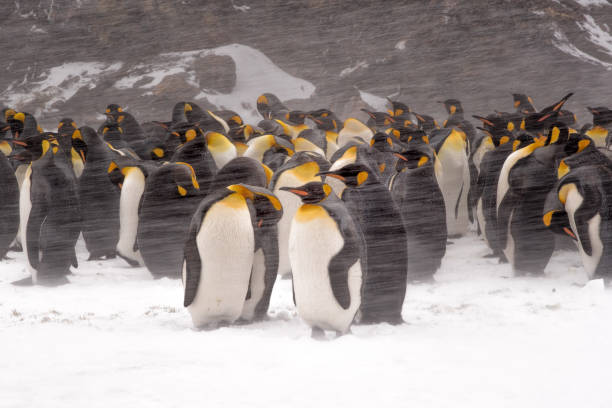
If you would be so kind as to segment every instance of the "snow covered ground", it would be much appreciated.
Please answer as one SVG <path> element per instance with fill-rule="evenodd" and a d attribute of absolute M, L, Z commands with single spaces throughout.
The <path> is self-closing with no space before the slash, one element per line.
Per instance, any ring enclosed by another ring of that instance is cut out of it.
<path fill-rule="evenodd" d="M 274 290 L 269 321 L 205 332 L 192 330 L 190 318 L 183 306 L 180 281 L 152 280 L 145 268 L 129 268 L 122 260 L 86 262 L 85 248 L 79 243 L 81 266 L 71 278 L 72 284 L 57 288 L 11 286 L 9 282 L 25 277 L 23 254 L 8 253 L 14 259 L 0 262 L 0 407 L 193 407 L 367 407 L 375 406 L 412 407 L 612 407 L 608 372 L 612 365 L 611 340 L 612 293 L 603 289 L 600 280 L 587 283 L 577 252 L 556 252 L 545 278 L 510 278 L 510 267 L 481 256 L 489 252 L 478 238 L 470 235 L 451 244 L 435 283 L 409 287 L 404 308 L 405 325 L 354 326 L 352 334 L 327 343 L 310 339 L 310 329 L 297 317 L 292 303 L 290 280 L 279 280 Z"/>

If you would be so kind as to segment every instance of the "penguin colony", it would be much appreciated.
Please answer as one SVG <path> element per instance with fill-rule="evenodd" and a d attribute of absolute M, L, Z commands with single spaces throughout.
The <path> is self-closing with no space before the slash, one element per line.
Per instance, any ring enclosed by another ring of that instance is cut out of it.
<path fill-rule="evenodd" d="M 24 250 L 30 276 L 14 285 L 58 285 L 68 283 L 72 268 L 78 268 L 75 245 L 81 234 L 91 260 L 120 257 L 133 266 L 146 266 L 154 277 L 182 278 L 185 304 L 197 329 L 265 319 L 277 274 L 292 278 L 294 303 L 301 318 L 311 327 L 313 337 L 324 337 L 326 330 L 345 335 L 353 323 L 402 323 L 401 311 L 407 284 L 432 280 L 444 256 L 449 238 L 463 236 L 472 223 L 500 262 L 510 262 L 515 275 L 542 275 L 556 245 L 573 239 L 590 278 L 610 278 L 612 270 L 612 110 L 605 107 L 588 108 L 594 120 L 577 131 L 575 114 L 561 108 L 572 94 L 538 111 L 528 96 L 514 93 L 514 111 L 477 116 L 478 128 L 466 118 L 460 100 L 450 99 L 442 102 L 449 116 L 441 125 L 430 116 L 414 112 L 404 103 L 390 99 L 388 112 L 369 112 L 366 124 L 352 117 L 343 121 L 327 108 L 305 112 L 288 109 L 275 95 L 266 93 L 257 98 L 257 109 L 263 118 L 257 125 L 245 124 L 235 111 L 206 111 L 193 102 L 176 103 L 170 120 L 142 123 L 115 103 L 105 108 L 106 121 L 97 129 L 77 125 L 71 118 L 60 119 L 56 133 L 43 131 L 33 115 L 5 107 L 0 117 L 0 223 L 0 257 L 10 250 Z"/>

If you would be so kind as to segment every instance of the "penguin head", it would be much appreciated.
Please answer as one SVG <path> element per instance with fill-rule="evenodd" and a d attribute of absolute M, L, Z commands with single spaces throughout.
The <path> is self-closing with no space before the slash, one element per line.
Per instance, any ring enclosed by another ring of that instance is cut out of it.
<path fill-rule="evenodd" d="M 544 140 L 544 132 L 552 126 L 557 120 L 558 115 L 558 111 L 550 111 L 545 113 L 538 112 L 526 116 L 521 127 L 527 132 L 531 134 L 536 138 Z"/>
<path fill-rule="evenodd" d="M 554 122 L 550 127 L 546 136 L 545 145 L 556 144 L 565 144 L 569 139 L 569 128 L 562 122 Z"/>
<path fill-rule="evenodd" d="M 512 147 L 514 152 L 515 151 L 522 148 L 527 146 L 535 142 L 535 140 L 533 136 L 525 132 L 522 132 L 516 136 L 512 142 Z"/>
<path fill-rule="evenodd" d="M 226 187 L 232 191 L 237 192 L 242 195 L 246 199 L 251 201 L 254 211 L 253 223 L 255 228 L 264 228 L 277 224 L 282 216 L 283 210 L 280 200 L 269 190 L 263 187 L 244 184 L 236 184 Z"/>
<path fill-rule="evenodd" d="M 447 100 L 437 102 L 443 104 L 446 110 L 449 115 L 453 115 L 456 113 L 463 113 L 463 109 L 460 101 L 456 99 L 445 99 Z"/>
<path fill-rule="evenodd" d="M 13 144 L 23 147 L 28 153 L 22 157 L 25 159 L 26 155 L 29 160 L 34 161 L 39 159 L 43 157 L 48 154 L 53 154 L 54 152 L 51 139 L 50 141 L 48 135 L 41 134 L 37 134 L 21 140 L 13 140 Z M 57 149 L 57 146 L 54 147 Z M 57 143 L 56 141 L 53 143 Z"/>
<path fill-rule="evenodd" d="M 9 120 L 13 118 L 13 116 L 17 113 L 14 109 L 8 108 L 4 108 L 2 109 L 3 121 L 7 123 L 8 123 Z"/>
<path fill-rule="evenodd" d="M 392 125 L 396 120 L 390 115 L 386 112 L 375 112 L 362 108 L 361 111 L 367 113 L 370 118 L 368 120 L 366 124 L 369 128 L 383 129 Z"/>
<path fill-rule="evenodd" d="M 65 118 L 61 119 L 58 125 L 58 136 L 61 137 L 67 136 L 71 136 L 75 129 L 79 129 L 78 128 L 76 124 L 71 118 Z"/>
<path fill-rule="evenodd" d="M 250 125 L 243 125 L 231 128 L 229 133 L 228 131 L 228 136 L 232 142 L 245 143 L 255 134 L 255 129 Z"/>
<path fill-rule="evenodd" d="M 106 123 L 101 131 L 103 139 L 107 142 L 116 147 L 121 146 L 123 130 L 121 126 L 117 123 Z"/>
<path fill-rule="evenodd" d="M 340 130 L 341 122 L 336 116 L 333 112 L 327 109 L 320 109 L 318 110 L 310 111 L 307 116 L 316 123 L 317 128 L 326 131 L 333 131 L 337 132 Z"/>
<path fill-rule="evenodd" d="M 398 140 L 404 144 L 414 144 L 412 143 L 421 144 L 419 143 L 429 144 L 429 138 L 425 131 L 419 129 L 403 128 L 398 129 L 394 129 L 392 133 L 398 138 Z"/>
<path fill-rule="evenodd" d="M 572 133 L 568 135 L 568 140 L 564 148 L 564 152 L 566 156 L 570 156 L 574 154 L 583 152 L 586 149 L 591 149 L 596 148 L 591 138 L 583 134 L 579 133 Z"/>
<path fill-rule="evenodd" d="M 94 129 L 88 126 L 83 126 L 78 129 L 80 136 L 81 140 L 88 146 L 101 145 L 103 141 Z"/>
<path fill-rule="evenodd" d="M 370 168 L 362 163 L 351 163 L 339 169 L 331 171 L 324 171 L 317 174 L 319 176 L 326 176 L 338 179 L 344 183 L 347 187 L 356 188 L 363 186 L 368 180 L 372 180 L 374 177 Z"/>
<path fill-rule="evenodd" d="M 535 113 L 536 111 L 531 98 L 524 94 L 518 93 L 513 93 L 513 98 L 514 106 L 518 112 L 522 114 L 526 114 Z"/>
<path fill-rule="evenodd" d="M 325 183 L 313 181 L 299 187 L 281 187 L 280 190 L 287 191 L 292 193 L 300 197 L 303 203 L 308 204 L 315 204 L 325 200 L 332 192 L 332 187 Z"/>
<path fill-rule="evenodd" d="M 113 103 L 106 106 L 105 113 L 104 113 L 109 121 L 114 122 L 116 122 L 119 115 L 123 112 L 123 108 L 119 105 Z"/>
<path fill-rule="evenodd" d="M 560 110 L 558 115 L 557 120 L 563 123 L 568 126 L 571 126 L 577 123 L 577 119 L 574 113 L 568 110 Z"/>
<path fill-rule="evenodd" d="M 284 115 L 284 119 L 288 122 L 293 125 L 303 125 L 306 118 L 307 113 L 302 111 L 296 110 L 288 112 Z"/>
<path fill-rule="evenodd" d="M 394 117 L 405 115 L 411 112 L 409 107 L 405 104 L 403 102 L 395 101 L 394 101 L 389 98 L 387 98 L 388 101 L 391 105 L 391 109 L 389 112 L 390 115 Z"/>
<path fill-rule="evenodd" d="M 388 134 L 380 132 L 375 133 L 370 142 L 370 146 L 374 149 L 383 152 L 391 152 L 393 148 L 394 144 L 392 136 Z M 394 138 L 396 136 L 392 133 Z M 398 131 L 398 135 L 400 134 Z"/>
<path fill-rule="evenodd" d="M 200 187 L 193 168 L 190 164 L 183 162 L 177 162 L 175 163 L 169 163 L 164 166 L 171 166 L 172 177 L 174 184 L 171 189 L 177 193 L 179 197 L 188 197 L 200 195 Z"/>
<path fill-rule="evenodd" d="M 596 108 L 586 107 L 593 116 L 593 126 L 605 126 L 612 123 L 612 111 L 606 107 L 594 107 Z"/>
<path fill-rule="evenodd" d="M 264 93 L 257 98 L 257 109 L 264 119 L 273 119 L 282 113 L 289 111 L 282 103 L 278 97 L 273 94 L 269 93 Z"/>
<path fill-rule="evenodd" d="M 281 124 L 273 120 L 266 119 L 259 122 L 256 126 L 265 134 L 271 134 L 277 136 L 284 134 L 284 129 Z"/>
<path fill-rule="evenodd" d="M 396 172 L 402 172 L 408 170 L 412 170 L 416 169 L 421 168 L 427 165 L 432 165 L 432 157 L 431 153 L 423 149 L 413 148 L 400 153 L 393 154 L 399 159 L 396 163 Z"/>
<path fill-rule="evenodd" d="M 549 106 L 548 106 L 540 111 L 541 114 L 552 112 L 559 112 L 563 106 L 567 101 L 573 94 L 574 93 L 569 93 L 562 98 L 557 102 Z"/>
<path fill-rule="evenodd" d="M 411 113 L 416 117 L 418 126 L 419 129 L 429 134 L 432 131 L 439 128 L 438 124 L 433 117 L 426 115 L 413 112 Z"/>

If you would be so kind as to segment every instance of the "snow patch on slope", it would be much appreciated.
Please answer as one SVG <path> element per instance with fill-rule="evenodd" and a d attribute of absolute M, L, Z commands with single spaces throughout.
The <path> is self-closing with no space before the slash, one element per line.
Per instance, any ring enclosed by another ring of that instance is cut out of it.
<path fill-rule="evenodd" d="M 383 112 L 387 112 L 387 105 L 388 101 L 384 98 L 364 91 L 359 90 L 360 98 L 366 103 L 370 106 L 376 111 Z"/>
<path fill-rule="evenodd" d="M 612 3 L 608 0 L 573 0 L 577 3 L 584 7 L 601 6 L 607 6 L 612 5 Z"/>
<path fill-rule="evenodd" d="M 585 22 L 582 23 L 580 22 L 577 23 L 580 28 L 588 34 L 590 41 L 602 49 L 602 51 L 612 56 L 612 36 L 610 32 L 609 28 L 603 28 L 597 24 L 593 17 L 589 15 L 585 15 Z"/>
<path fill-rule="evenodd" d="M 82 88 L 94 89 L 102 76 L 118 71 L 124 65 L 120 62 L 110 64 L 99 62 L 72 62 L 50 68 L 39 76 L 33 79 L 24 78 L 21 82 L 15 81 L 4 91 L 0 93 L 0 98 L 9 106 L 18 106 L 40 99 L 46 101 L 39 110 L 49 112 L 54 112 L 58 110 L 52 107 L 56 102 L 63 102 L 71 98 Z"/>
<path fill-rule="evenodd" d="M 133 88 L 150 89 L 156 86 L 167 76 L 182 73 L 186 74 L 187 82 L 202 90 L 194 99 L 199 100 L 205 99 L 220 108 L 233 110 L 240 114 L 247 122 L 260 120 L 256 110 L 255 102 L 258 96 L 266 91 L 276 94 L 281 100 L 300 99 L 307 99 L 314 93 L 315 87 L 312 83 L 289 74 L 278 67 L 263 53 L 251 47 L 239 44 L 231 44 L 215 48 L 173 53 L 162 53 L 151 62 L 140 64 L 130 69 L 127 76 L 116 82 L 114 86 L 119 89 Z M 202 58 L 213 55 L 218 56 L 228 56 L 232 58 L 236 67 L 236 84 L 230 93 L 220 93 L 204 88 L 206 84 L 199 83 L 193 63 Z"/>
<path fill-rule="evenodd" d="M 602 53 L 612 56 L 612 36 L 606 24 L 605 27 L 598 25 L 594 18 L 589 15 L 585 15 L 584 21 L 576 23 L 581 30 L 587 34 L 587 39 L 592 43 L 597 46 Z M 576 47 L 568 38 L 559 27 L 555 25 L 554 29 L 552 42 L 555 47 L 567 54 L 589 63 L 602 66 L 609 70 L 612 70 L 612 63 L 603 60 Z"/>

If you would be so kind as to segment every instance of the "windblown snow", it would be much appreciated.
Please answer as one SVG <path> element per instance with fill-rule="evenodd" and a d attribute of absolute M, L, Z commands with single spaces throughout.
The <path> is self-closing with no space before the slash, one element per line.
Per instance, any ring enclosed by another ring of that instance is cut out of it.
<path fill-rule="evenodd" d="M 326 343 L 310 339 L 310 328 L 296 316 L 289 280 L 277 280 L 267 322 L 208 331 L 193 331 L 189 315 L 182 305 L 183 294 L 180 280 L 153 280 L 144 268 L 130 268 L 120 260 L 87 262 L 83 242 L 77 246 L 80 265 L 68 285 L 56 288 L 12 286 L 9 282 L 26 276 L 23 253 L 8 253 L 14 259 L 0 263 L 0 356 L 0 405 L 8 407 L 123 406 L 173 407 L 203 405 L 216 407 L 325 406 L 347 407 L 364 406 L 466 407 L 609 407 L 612 402 L 607 372 L 612 360 L 608 351 L 611 336 L 612 294 L 604 289 L 601 281 L 588 282 L 576 251 L 555 252 L 544 278 L 511 278 L 510 267 L 482 257 L 489 252 L 483 242 L 471 234 L 450 244 L 435 283 L 409 286 L 403 310 L 404 325 L 353 326 L 353 334 Z"/>

